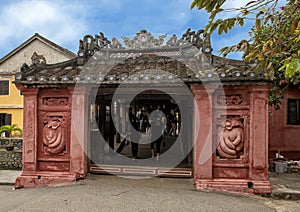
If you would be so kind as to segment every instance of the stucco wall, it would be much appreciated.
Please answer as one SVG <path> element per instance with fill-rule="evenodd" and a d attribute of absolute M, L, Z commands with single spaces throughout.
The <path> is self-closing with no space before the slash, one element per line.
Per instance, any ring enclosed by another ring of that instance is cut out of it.
<path fill-rule="evenodd" d="M 50 64 L 65 61 L 70 59 L 72 58 L 68 57 L 61 52 L 54 48 L 36 39 L 20 51 L 15 54 L 10 58 L 3 62 L 0 66 L 0 72 L 7 72 L 7 71 L 15 73 L 19 71 L 23 63 L 27 63 L 29 66 L 31 63 L 31 58 L 34 52 L 35 52 L 40 55 L 42 55 L 46 58 L 47 64 Z"/>
<path fill-rule="evenodd" d="M 269 117 L 269 158 L 274 158 L 276 152 L 280 151 L 280 154 L 289 159 L 300 160 L 300 125 L 287 125 L 287 98 L 293 98 L 300 99 L 300 90 L 295 88 L 293 89 L 289 88 L 286 92 L 282 101 L 280 110 L 271 109 L 271 113 Z"/>

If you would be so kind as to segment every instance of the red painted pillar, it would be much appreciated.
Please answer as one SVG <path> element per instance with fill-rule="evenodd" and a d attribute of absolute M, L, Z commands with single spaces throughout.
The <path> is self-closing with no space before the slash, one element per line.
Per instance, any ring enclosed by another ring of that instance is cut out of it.
<path fill-rule="evenodd" d="M 15 186 L 16 188 L 25 187 L 29 187 L 34 185 L 32 178 L 36 173 L 37 169 L 37 131 L 38 127 L 37 112 L 38 105 L 37 101 L 37 97 L 39 90 L 38 88 L 26 88 L 20 85 L 17 85 L 18 89 L 21 90 L 24 98 L 24 103 L 23 126 L 23 142 L 22 147 L 23 145 L 22 156 L 22 172 L 20 176 L 16 179 Z"/>
<path fill-rule="evenodd" d="M 86 176 L 87 172 L 88 160 L 87 154 L 88 150 L 88 146 L 89 136 L 88 130 L 89 122 L 88 124 L 89 118 L 89 114 L 88 103 L 89 93 L 90 89 L 83 87 L 76 87 L 76 89 L 72 88 L 70 90 L 72 97 L 72 103 L 71 126 L 71 131 L 70 154 L 71 159 L 70 162 L 70 171 L 78 174 L 78 177 L 82 178 Z"/>
<path fill-rule="evenodd" d="M 249 90 L 250 92 L 250 141 L 249 150 L 250 164 L 249 177 L 253 185 L 254 193 L 271 193 L 271 188 L 268 179 L 268 116 L 268 100 L 269 86 L 265 85 L 258 85 L 256 86 L 251 86 Z"/>
<path fill-rule="evenodd" d="M 197 86 L 192 86 L 191 89 L 195 97 L 195 109 L 194 126 L 198 128 L 195 129 L 194 138 L 194 179 L 196 188 L 207 188 L 207 184 L 203 181 L 210 180 L 213 178 L 212 171 L 212 155 L 213 151 L 212 146 L 212 95 L 216 88 L 216 86 L 204 86 L 201 85 Z"/>
<path fill-rule="evenodd" d="M 29 174 L 36 171 L 37 169 L 37 131 L 38 127 L 37 116 L 37 106 L 38 108 L 37 102 L 38 88 L 28 88 L 24 89 L 23 87 L 22 91 L 24 99 L 24 107 L 23 130 L 23 140 L 22 163 L 23 170 L 22 171 L 22 175 L 27 174 Z"/>

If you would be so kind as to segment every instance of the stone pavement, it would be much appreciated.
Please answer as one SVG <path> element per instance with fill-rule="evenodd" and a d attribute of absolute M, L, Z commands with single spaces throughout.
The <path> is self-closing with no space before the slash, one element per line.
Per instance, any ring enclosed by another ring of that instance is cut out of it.
<path fill-rule="evenodd" d="M 276 199 L 295 200 L 300 200 L 300 173 L 281 173 L 279 174 L 274 172 L 270 172 L 269 175 L 269 179 L 272 187 L 272 191 L 271 196 Z M 21 171 L 15 170 L 0 170 L 0 185 L 14 185 L 15 180 L 21 173 Z"/>
<path fill-rule="evenodd" d="M 272 191 L 271 196 L 277 199 L 294 200 L 300 200 L 300 173 L 278 173 L 272 172 L 270 173 L 269 174 L 269 179 L 272 187 Z"/>
<path fill-rule="evenodd" d="M 238 212 L 242 211 L 253 212 L 261 211 L 266 212 L 274 212 L 274 208 L 272 204 L 265 204 L 263 198 L 250 195 L 245 195 L 231 194 L 219 192 L 199 191 L 194 190 L 192 179 L 159 178 L 137 178 L 137 179 L 103 175 L 88 175 L 87 179 L 79 181 L 72 185 L 55 187 L 46 187 L 19 189 L 13 190 L 12 186 L 4 185 L 0 186 L 0 212 L 10 211 L 17 212 L 21 211 L 30 212 L 51 211 L 56 212 L 75 211 L 99 211 L 103 212 L 120 211 L 124 212 L 147 211 L 222 211 Z M 298 212 L 296 209 L 292 212 Z"/>
<path fill-rule="evenodd" d="M 0 185 L 14 185 L 15 180 L 21 173 L 21 171 L 17 170 L 0 170 Z"/>
<path fill-rule="evenodd" d="M 122 177 L 103 175 L 95 175 L 89 174 L 87 179 L 76 182 L 75 185 L 55 187 L 13 190 L 12 187 L 16 176 L 20 175 L 20 171 L 6 170 L 0 170 L 0 211 L 106 211 L 256 211 L 275 211 L 280 212 L 287 211 L 296 212 L 300 211 L 300 205 L 299 201 L 291 201 L 286 199 L 296 199 L 285 196 L 288 189 L 290 195 L 300 190 L 299 174 L 293 173 L 280 174 L 270 173 L 270 180 L 273 188 L 279 195 L 272 193 L 273 198 L 267 197 L 262 197 L 258 195 L 247 195 L 208 191 L 196 191 L 193 186 L 193 179 L 157 178 L 144 178 Z M 285 198 L 279 200 L 274 198 Z"/>

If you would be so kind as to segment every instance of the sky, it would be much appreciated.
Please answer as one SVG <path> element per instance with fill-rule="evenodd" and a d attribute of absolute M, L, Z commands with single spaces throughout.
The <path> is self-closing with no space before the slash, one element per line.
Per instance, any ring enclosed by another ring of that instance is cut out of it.
<path fill-rule="evenodd" d="M 41 35 L 59 45 L 75 53 L 78 51 L 79 40 L 87 34 L 95 35 L 101 32 L 110 40 L 114 37 L 122 41 L 121 36 L 133 36 L 142 29 L 145 29 L 153 34 L 166 34 L 171 35 L 175 34 L 179 37 L 189 28 L 196 31 L 204 28 L 207 23 L 209 15 L 203 11 L 195 9 L 191 10 L 190 6 L 193 0 L 92 0 L 88 1 L 60 0 L 2 0 L 0 6 L 0 59 L 36 33 Z M 216 33 L 212 34 L 211 41 L 213 48 L 213 54 L 218 55 L 218 50 L 224 46 L 233 45 L 243 39 L 248 38 L 249 24 L 244 27 L 238 27 L 226 34 L 220 36 Z M 242 6 L 250 0 L 229 0 L 228 7 Z M 240 59 L 241 54 L 231 54 L 229 58 Z"/>

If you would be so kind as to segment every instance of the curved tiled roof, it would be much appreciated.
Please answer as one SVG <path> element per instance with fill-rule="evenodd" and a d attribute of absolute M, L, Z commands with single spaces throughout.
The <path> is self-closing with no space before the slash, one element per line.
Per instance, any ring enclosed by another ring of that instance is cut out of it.
<path fill-rule="evenodd" d="M 265 80 L 263 74 L 257 74 L 252 71 L 251 65 L 243 61 L 228 59 L 212 55 L 209 36 L 204 34 L 203 29 L 196 32 L 189 30 L 179 39 L 174 34 L 166 41 L 166 35 L 162 35 L 156 38 L 145 30 L 140 31 L 133 39 L 122 37 L 123 43 L 114 38 L 110 41 L 101 33 L 95 37 L 88 35 L 81 40 L 77 57 L 68 61 L 51 65 L 36 61 L 30 66 L 24 64 L 22 68 L 21 72 L 17 73 L 15 83 L 18 83 L 35 86 L 56 86 L 73 84 L 77 83 L 92 84 L 111 84 L 109 85 L 124 83 L 132 84 L 137 83 L 157 83 L 172 84 L 179 80 L 188 83 L 195 83 L 212 82 L 218 80 L 225 82 L 231 82 L 242 81 L 246 82 L 261 81 Z"/>

